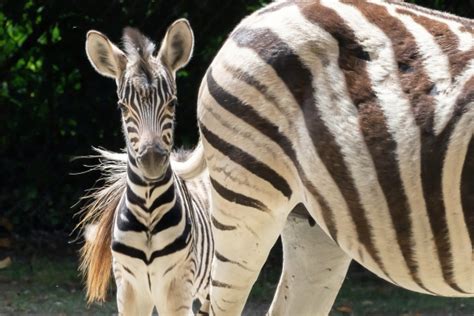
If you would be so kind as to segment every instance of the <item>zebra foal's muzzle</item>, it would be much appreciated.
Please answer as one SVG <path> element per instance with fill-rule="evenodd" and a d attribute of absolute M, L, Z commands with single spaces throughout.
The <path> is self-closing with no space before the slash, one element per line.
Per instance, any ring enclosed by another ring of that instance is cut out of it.
<path fill-rule="evenodd" d="M 151 180 L 155 180 L 161 177 L 165 171 L 168 163 L 169 154 L 160 144 L 156 143 L 150 143 L 141 145 L 138 153 L 137 158 L 138 165 L 141 170 L 146 178 Z"/>

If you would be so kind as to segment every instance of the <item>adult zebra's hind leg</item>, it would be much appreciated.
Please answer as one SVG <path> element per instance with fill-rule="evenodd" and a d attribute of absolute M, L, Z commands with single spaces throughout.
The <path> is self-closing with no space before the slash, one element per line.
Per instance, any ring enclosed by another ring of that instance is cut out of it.
<path fill-rule="evenodd" d="M 282 232 L 283 258 L 283 267 L 278 287 L 269 311 L 269 315 L 285 315 L 312 316 L 327 315 L 331 308 L 342 284 L 351 260 L 326 234 L 317 224 L 311 226 L 307 218 L 290 215 Z"/>

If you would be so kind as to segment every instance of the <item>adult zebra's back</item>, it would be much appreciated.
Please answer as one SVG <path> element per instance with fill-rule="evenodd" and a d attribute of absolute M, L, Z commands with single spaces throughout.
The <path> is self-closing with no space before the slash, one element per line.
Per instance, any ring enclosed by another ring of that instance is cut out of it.
<path fill-rule="evenodd" d="M 419 292 L 445 296 L 474 296 L 474 286 L 472 241 L 474 237 L 474 76 L 473 21 L 395 1 L 286 1 L 276 2 L 246 18 L 232 33 L 209 68 L 200 90 L 198 116 L 204 151 L 211 178 L 213 202 L 213 224 L 216 252 L 212 275 L 211 306 L 214 313 L 232 315 L 240 313 L 249 291 L 271 247 L 282 230 L 285 251 L 284 270 L 272 311 L 278 314 L 310 315 L 327 313 L 341 284 L 350 259 L 356 260 L 381 277 L 402 287 Z M 304 222 L 286 219 L 291 210 L 304 207 L 319 225 L 311 229 Z M 309 293 L 320 293 L 321 300 L 310 299 Z"/>

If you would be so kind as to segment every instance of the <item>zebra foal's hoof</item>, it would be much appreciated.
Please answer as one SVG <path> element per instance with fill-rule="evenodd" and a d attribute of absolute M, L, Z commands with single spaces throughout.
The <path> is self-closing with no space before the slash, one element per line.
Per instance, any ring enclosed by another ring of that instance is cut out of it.
<path fill-rule="evenodd" d="M 11 265 L 11 259 L 9 254 L 11 249 L 11 243 L 12 234 L 11 236 L 12 226 L 9 221 L 3 218 L 0 218 L 0 269 L 3 269 Z"/>
<path fill-rule="evenodd" d="M 8 255 L 6 258 L 0 259 L 0 269 L 2 269 L 6 268 L 11 265 L 11 261 L 12 262 L 10 257 Z"/>

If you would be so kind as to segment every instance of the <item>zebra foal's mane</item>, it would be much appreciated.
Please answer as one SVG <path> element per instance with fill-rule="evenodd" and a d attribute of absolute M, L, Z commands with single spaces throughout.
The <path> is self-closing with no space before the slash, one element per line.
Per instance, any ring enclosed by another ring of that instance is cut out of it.
<path fill-rule="evenodd" d="M 137 73 L 141 74 L 145 76 L 150 83 L 153 77 L 153 71 L 151 63 L 150 65 L 151 57 L 155 54 L 156 48 L 154 43 L 148 38 L 135 28 L 130 27 L 126 27 L 123 32 L 122 40 L 123 42 L 123 47 L 130 63 L 136 67 Z"/>

